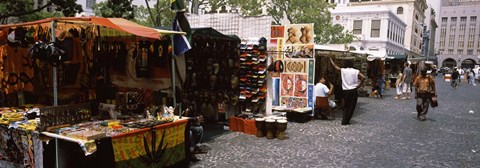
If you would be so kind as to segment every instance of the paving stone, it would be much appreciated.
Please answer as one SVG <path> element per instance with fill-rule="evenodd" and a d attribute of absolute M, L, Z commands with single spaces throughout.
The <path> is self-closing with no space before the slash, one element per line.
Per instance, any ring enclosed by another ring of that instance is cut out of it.
<path fill-rule="evenodd" d="M 220 135 L 213 140 L 206 142 L 210 147 L 209 154 L 197 155 L 202 161 L 192 163 L 189 167 L 267 167 L 365 167 L 480 167 L 480 87 L 461 85 L 454 91 L 449 88 L 449 82 L 443 82 L 438 76 L 437 80 L 437 92 L 440 105 L 436 108 L 430 108 L 427 117 L 427 121 L 420 121 L 416 120 L 415 100 L 394 100 L 395 89 L 386 90 L 384 98 L 360 98 L 350 126 L 341 126 L 341 112 L 337 113 L 336 119 L 332 121 L 316 120 L 305 123 L 288 122 L 287 133 L 288 139 L 284 140 L 260 138 L 251 135 L 235 132 Z M 475 113 L 469 113 L 470 110 L 479 111 Z"/>

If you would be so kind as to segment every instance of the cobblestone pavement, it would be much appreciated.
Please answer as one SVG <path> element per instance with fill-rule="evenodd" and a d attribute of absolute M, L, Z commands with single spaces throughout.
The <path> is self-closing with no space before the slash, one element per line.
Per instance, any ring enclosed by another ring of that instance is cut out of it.
<path fill-rule="evenodd" d="M 437 93 L 439 97 L 439 107 L 434 109 L 430 108 L 425 122 L 416 120 L 415 100 L 396 100 L 392 97 L 396 94 L 394 89 L 387 90 L 384 98 L 360 98 L 351 125 L 341 126 L 341 113 L 337 115 L 336 120 L 316 120 L 305 123 L 297 123 L 289 122 L 287 130 L 289 138 L 285 140 L 258 138 L 252 135 L 236 132 L 230 132 L 220 135 L 205 143 L 210 148 L 208 154 L 196 155 L 202 160 L 191 164 L 192 167 L 289 167 L 413 167 L 480 167 L 480 86 L 470 86 L 463 83 L 455 90 L 449 89 L 449 82 L 444 82 L 438 76 L 437 80 Z M 471 109 L 475 113 L 469 113 Z"/>

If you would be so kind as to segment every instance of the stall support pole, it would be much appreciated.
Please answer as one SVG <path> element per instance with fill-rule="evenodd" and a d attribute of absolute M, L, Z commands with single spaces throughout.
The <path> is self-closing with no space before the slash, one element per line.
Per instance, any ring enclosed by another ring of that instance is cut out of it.
<path fill-rule="evenodd" d="M 52 67 L 53 75 L 53 90 L 54 106 L 58 106 L 57 88 L 57 68 L 55 65 Z M 56 23 L 57 24 L 55 20 L 52 21 L 51 31 L 52 29 L 51 36 L 51 41 L 54 42 L 56 41 L 55 31 L 56 27 Z M 59 168 L 58 149 L 58 138 L 55 138 L 55 144 L 56 168 Z"/>
<path fill-rule="evenodd" d="M 172 71 L 171 76 L 172 74 L 171 80 L 172 78 L 172 85 L 173 103 L 173 107 L 176 108 L 177 108 L 176 103 L 176 75 L 175 71 L 176 71 L 175 65 L 175 61 L 174 44 L 173 36 L 174 36 L 173 34 L 171 40 L 172 48 L 171 63 Z M 179 109 L 179 118 L 181 118 L 181 109 Z"/>

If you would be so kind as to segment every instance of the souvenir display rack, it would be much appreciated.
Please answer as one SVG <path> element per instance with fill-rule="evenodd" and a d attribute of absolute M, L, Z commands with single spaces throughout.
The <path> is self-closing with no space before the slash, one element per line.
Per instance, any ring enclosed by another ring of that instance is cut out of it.
<path fill-rule="evenodd" d="M 222 120 L 238 113 L 238 71 L 240 67 L 239 60 L 239 53 L 238 49 L 240 40 L 236 38 L 222 34 L 210 28 L 201 28 L 199 29 L 194 29 L 192 35 L 192 49 L 185 54 L 186 64 L 186 79 L 182 86 L 181 98 L 182 106 L 194 106 L 194 111 L 201 112 L 207 122 Z M 225 114 L 225 118 L 219 116 Z"/>
<path fill-rule="evenodd" d="M 266 93 L 267 89 L 266 78 L 266 61 L 267 57 L 266 42 L 266 38 L 261 38 L 258 44 L 242 44 L 240 50 L 240 64 L 241 64 L 239 73 L 240 81 L 239 87 L 240 89 L 240 97 L 241 111 L 249 113 L 264 113 L 264 109 Z"/>

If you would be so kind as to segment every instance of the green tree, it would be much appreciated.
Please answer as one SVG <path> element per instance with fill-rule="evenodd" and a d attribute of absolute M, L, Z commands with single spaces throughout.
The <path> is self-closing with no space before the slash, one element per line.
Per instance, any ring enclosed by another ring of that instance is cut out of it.
<path fill-rule="evenodd" d="M 134 19 L 134 10 L 132 5 L 131 0 L 107 0 L 109 1 L 104 1 L 96 4 L 94 7 L 94 11 L 97 16 L 108 17 L 124 18 L 130 20 Z"/>
<path fill-rule="evenodd" d="M 343 32 L 344 28 L 340 25 L 333 25 L 331 16 L 329 10 L 335 7 L 334 5 L 322 0 L 273 0 L 269 1 L 255 0 L 229 0 L 230 5 L 241 7 L 243 16 L 254 16 L 262 13 L 262 6 L 266 7 L 268 15 L 272 16 L 273 20 L 273 24 L 282 24 L 282 20 L 285 19 L 293 24 L 298 23 L 314 23 L 315 38 L 315 42 L 319 44 L 340 43 L 350 43 L 355 37 L 349 32 Z"/>
<path fill-rule="evenodd" d="M 149 3 L 148 0 L 145 0 L 147 6 L 146 10 L 147 10 L 149 14 L 153 24 L 153 26 L 158 27 L 169 25 L 172 25 L 174 15 L 173 10 L 172 12 L 170 8 L 171 2 L 170 0 L 157 0 L 157 3 L 151 8 Z"/>
<path fill-rule="evenodd" d="M 56 16 L 73 16 L 77 13 L 83 12 L 81 5 L 77 4 L 75 0 L 48 0 L 46 4 L 38 7 L 34 9 L 34 4 L 32 0 L 0 0 L 0 23 L 6 23 L 8 18 L 16 17 L 21 22 L 32 21 L 32 19 L 38 20 L 39 19 L 44 19 L 41 17 Z M 52 8 L 54 11 L 46 12 L 42 11 L 47 8 Z M 56 13 L 60 11 L 62 13 Z"/>
<path fill-rule="evenodd" d="M 204 3 L 207 0 L 187 0 L 191 5 L 191 6 L 188 12 L 195 14 L 199 14 L 199 9 L 200 5 Z M 209 0 L 209 3 L 212 4 L 212 2 L 217 1 L 223 1 L 221 0 Z"/>

